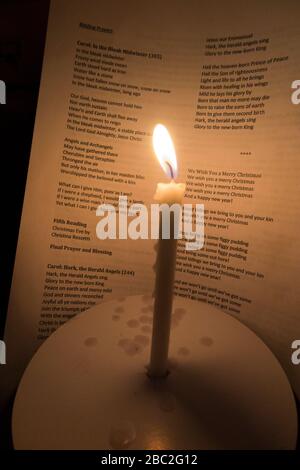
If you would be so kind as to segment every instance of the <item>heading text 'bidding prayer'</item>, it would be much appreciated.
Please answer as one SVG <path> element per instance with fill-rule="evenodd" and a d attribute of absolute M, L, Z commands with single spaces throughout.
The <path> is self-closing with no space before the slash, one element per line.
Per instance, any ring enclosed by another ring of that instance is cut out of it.
<path fill-rule="evenodd" d="M 186 250 L 191 251 L 199 250 L 203 247 L 204 241 L 204 204 L 198 204 L 194 205 L 190 204 L 173 204 L 170 206 L 167 204 L 151 204 L 149 211 L 147 207 L 140 203 L 134 203 L 128 207 L 127 196 L 120 196 L 117 210 L 112 204 L 105 204 L 99 205 L 95 214 L 101 218 L 96 227 L 96 234 L 98 238 L 102 240 L 109 239 L 130 239 L 134 240 L 141 239 L 168 239 L 173 238 L 186 240 L 185 246 Z M 149 219 L 149 213 L 150 211 L 150 222 Z"/>

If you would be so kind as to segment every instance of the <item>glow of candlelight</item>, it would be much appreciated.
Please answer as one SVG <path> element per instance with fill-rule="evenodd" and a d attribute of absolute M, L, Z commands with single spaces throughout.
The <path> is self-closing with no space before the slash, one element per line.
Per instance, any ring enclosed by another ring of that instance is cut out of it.
<path fill-rule="evenodd" d="M 177 177 L 178 170 L 177 165 L 177 161 L 176 154 L 173 142 L 171 137 L 166 127 L 161 124 L 157 124 L 154 129 L 153 134 L 153 147 L 158 160 L 164 172 L 168 176 L 173 180 Z"/>

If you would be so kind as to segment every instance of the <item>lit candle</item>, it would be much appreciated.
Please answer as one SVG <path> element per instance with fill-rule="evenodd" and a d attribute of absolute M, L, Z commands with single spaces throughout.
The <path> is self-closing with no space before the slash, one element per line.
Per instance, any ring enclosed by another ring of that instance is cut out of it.
<path fill-rule="evenodd" d="M 185 190 L 185 184 L 174 182 L 177 175 L 177 162 L 175 150 L 172 140 L 166 128 L 159 123 L 155 128 L 153 134 L 153 144 L 155 153 L 164 171 L 172 180 L 168 183 L 158 183 L 154 198 L 160 204 L 165 204 L 165 207 L 161 205 L 159 217 L 159 236 L 156 266 L 155 299 L 154 308 L 152 340 L 150 364 L 148 373 L 150 377 L 163 377 L 167 375 L 168 371 L 168 355 L 171 321 L 174 283 L 176 263 L 177 234 L 179 227 L 179 220 L 176 219 L 174 212 L 170 211 L 169 207 L 176 203 L 181 205 Z M 163 237 L 163 218 L 169 216 L 170 230 L 170 234 L 167 239 Z"/>

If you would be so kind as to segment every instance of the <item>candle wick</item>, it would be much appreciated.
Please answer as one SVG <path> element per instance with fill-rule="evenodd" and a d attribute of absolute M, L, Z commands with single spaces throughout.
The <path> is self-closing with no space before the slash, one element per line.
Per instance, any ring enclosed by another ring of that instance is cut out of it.
<path fill-rule="evenodd" d="M 165 163 L 167 164 L 170 170 L 172 180 L 174 180 L 174 174 L 172 166 L 169 162 L 166 161 Z"/>

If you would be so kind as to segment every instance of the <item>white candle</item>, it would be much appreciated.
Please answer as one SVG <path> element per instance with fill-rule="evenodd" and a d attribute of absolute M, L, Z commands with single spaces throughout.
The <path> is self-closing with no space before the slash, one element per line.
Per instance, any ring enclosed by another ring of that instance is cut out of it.
<path fill-rule="evenodd" d="M 175 234 L 178 232 L 178 220 L 174 217 L 174 213 L 170 212 L 170 238 L 162 238 L 162 220 L 164 211 L 168 211 L 168 207 L 176 203 L 181 205 L 185 190 L 185 184 L 179 183 L 175 183 L 174 179 L 177 175 L 177 161 L 174 146 L 171 138 L 166 128 L 159 123 L 154 129 L 153 138 L 153 144 L 156 155 L 164 171 L 171 179 L 170 183 L 158 183 L 154 198 L 160 204 L 168 205 L 160 210 L 160 219 L 159 236 L 156 266 L 155 299 L 154 307 L 153 326 L 151 353 L 149 372 L 149 377 L 163 377 L 167 375 L 168 371 L 168 355 L 172 310 L 174 281 L 175 275 L 177 239 Z"/>

